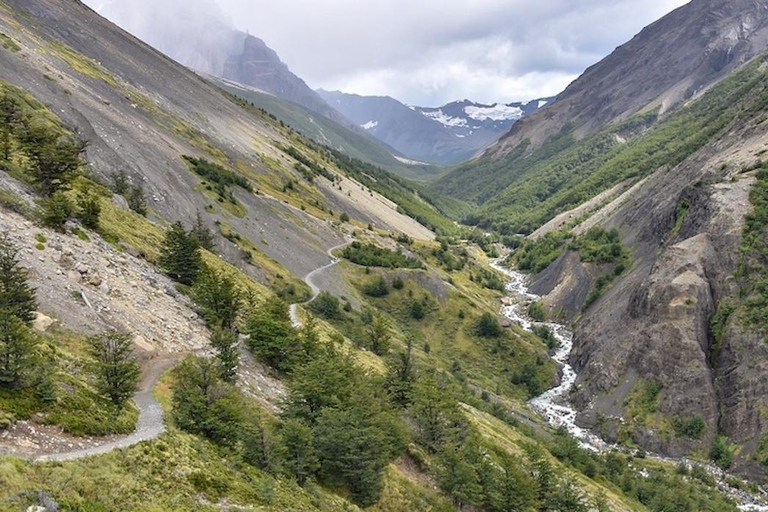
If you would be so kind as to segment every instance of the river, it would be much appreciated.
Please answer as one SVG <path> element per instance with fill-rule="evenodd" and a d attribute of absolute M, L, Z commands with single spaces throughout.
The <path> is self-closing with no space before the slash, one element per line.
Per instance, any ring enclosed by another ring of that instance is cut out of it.
<path fill-rule="evenodd" d="M 490 265 L 508 278 L 506 288 L 509 299 L 508 303 L 502 307 L 502 314 L 511 321 L 517 323 L 529 333 L 536 325 L 549 327 L 560 344 L 552 357 L 559 366 L 561 373 L 560 384 L 529 401 L 530 407 L 538 413 L 554 428 L 564 428 L 579 441 L 583 448 L 599 453 L 615 450 L 627 452 L 627 447 L 608 443 L 589 430 L 578 426 L 576 422 L 577 412 L 570 403 L 569 396 L 578 376 L 570 362 L 570 357 L 573 346 L 573 333 L 564 325 L 548 322 L 543 323 L 533 322 L 527 315 L 528 305 L 541 298 L 529 292 L 527 275 L 501 266 L 501 260 L 497 260 Z M 728 474 L 716 466 L 685 458 L 676 459 L 648 453 L 647 457 L 675 464 L 683 463 L 689 467 L 696 465 L 705 468 L 716 480 L 720 490 L 734 499 L 740 510 L 747 512 L 768 512 L 768 492 L 761 488 L 763 498 L 758 498 L 726 484 Z"/>

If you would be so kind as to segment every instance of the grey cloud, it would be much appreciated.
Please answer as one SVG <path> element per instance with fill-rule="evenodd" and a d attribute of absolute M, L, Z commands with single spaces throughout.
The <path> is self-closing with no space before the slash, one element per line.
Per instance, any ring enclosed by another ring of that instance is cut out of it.
<path fill-rule="evenodd" d="M 521 100 L 557 93 L 582 71 L 630 38 L 644 26 L 682 4 L 685 0 L 283 0 L 163 0 L 161 4 L 154 0 L 154 10 L 180 13 L 180 17 L 161 17 L 147 20 L 157 26 L 177 22 L 191 24 L 201 17 L 205 20 L 230 20 L 238 29 L 247 30 L 265 40 L 295 72 L 312 86 L 365 94 L 388 94 L 409 103 L 435 105 L 466 97 L 485 102 Z M 119 0 L 129 12 L 147 0 Z M 89 0 L 93 5 L 105 0 Z"/>

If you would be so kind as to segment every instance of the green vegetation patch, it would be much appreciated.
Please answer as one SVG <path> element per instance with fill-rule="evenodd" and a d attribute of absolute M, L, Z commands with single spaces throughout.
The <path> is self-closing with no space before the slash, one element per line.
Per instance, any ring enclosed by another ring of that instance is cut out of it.
<path fill-rule="evenodd" d="M 424 269 L 424 264 L 416 258 L 405 255 L 402 252 L 394 251 L 371 244 L 362 244 L 359 242 L 354 242 L 343 249 L 341 254 L 346 259 L 356 264 L 368 267 L 403 268 L 414 269 Z"/>
<path fill-rule="evenodd" d="M 8 50 L 14 52 L 19 52 L 21 49 L 19 45 L 10 37 L 3 33 L 0 33 L 0 42 L 5 50 Z"/>

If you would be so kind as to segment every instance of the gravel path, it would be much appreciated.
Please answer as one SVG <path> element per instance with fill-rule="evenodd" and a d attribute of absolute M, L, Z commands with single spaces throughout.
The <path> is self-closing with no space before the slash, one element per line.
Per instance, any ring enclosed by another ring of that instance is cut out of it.
<path fill-rule="evenodd" d="M 304 279 L 305 283 L 311 288 L 312 293 L 310 298 L 305 302 L 298 304 L 291 304 L 289 309 L 290 317 L 295 328 L 300 328 L 303 324 L 298 317 L 298 305 L 306 305 L 310 303 L 318 297 L 321 291 L 319 287 L 315 284 L 314 279 L 324 271 L 336 265 L 341 260 L 333 255 L 333 252 L 349 245 L 352 241 L 348 241 L 344 243 L 328 249 L 327 254 L 331 258 L 331 262 L 310 272 Z"/>
<path fill-rule="evenodd" d="M 139 411 L 139 417 L 136 429 L 132 434 L 101 445 L 78 450 L 44 455 L 34 458 L 35 462 L 66 461 L 106 453 L 115 449 L 128 447 L 143 441 L 154 439 L 165 431 L 165 426 L 163 418 L 163 409 L 152 394 L 152 390 L 166 371 L 176 364 L 179 359 L 178 355 L 170 358 L 158 358 L 151 360 L 145 369 L 139 391 L 134 396 L 134 401 Z"/>

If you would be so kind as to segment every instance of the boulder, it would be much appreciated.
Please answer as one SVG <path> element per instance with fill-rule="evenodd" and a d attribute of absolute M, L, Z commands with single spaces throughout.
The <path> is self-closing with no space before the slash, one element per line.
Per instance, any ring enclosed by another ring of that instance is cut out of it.
<path fill-rule="evenodd" d="M 45 332 L 57 321 L 39 312 L 36 312 L 36 316 L 33 322 L 32 326 L 35 331 L 41 332 Z"/>

